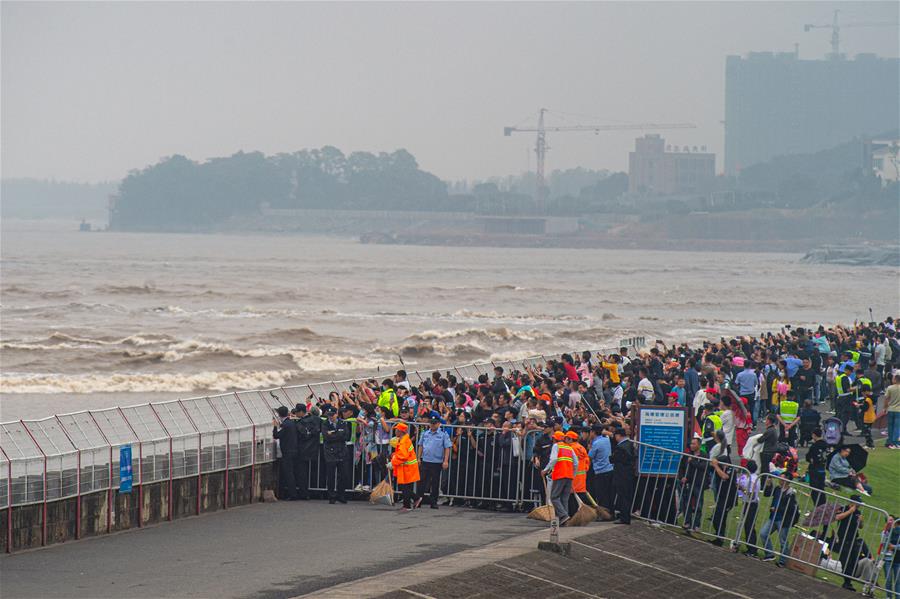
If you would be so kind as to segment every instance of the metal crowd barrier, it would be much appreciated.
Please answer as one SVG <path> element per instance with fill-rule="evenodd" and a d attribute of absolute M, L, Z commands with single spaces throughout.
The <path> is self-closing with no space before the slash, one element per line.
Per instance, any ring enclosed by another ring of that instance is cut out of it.
<path fill-rule="evenodd" d="M 886 591 L 882 535 L 891 519 L 884 510 L 774 474 L 751 473 L 746 468 L 736 465 L 720 465 L 721 469 L 737 482 L 737 490 L 719 476 L 709 458 L 633 441 L 637 451 L 654 463 L 654 471 L 678 471 L 676 476 L 637 476 L 632 507 L 632 514 L 654 524 L 702 536 L 737 552 L 742 545 L 747 554 L 771 559 L 779 564 L 810 575 L 827 572 L 836 580 L 842 579 L 862 583 L 864 593 L 875 589 Z M 841 519 L 859 517 L 860 521 L 841 525 Z M 850 516 L 842 514 L 855 506 Z M 730 457 L 737 464 L 738 458 Z"/>
<path fill-rule="evenodd" d="M 276 459 L 276 450 L 271 438 L 271 421 L 275 407 L 292 407 L 311 398 L 314 403 L 328 399 L 329 393 L 349 390 L 352 383 L 370 378 L 381 379 L 383 375 L 215 395 L 56 415 L 43 419 L 0 422 L 0 509 L 7 509 L 7 533 L 13 535 L 12 507 L 43 503 L 42 545 L 47 541 L 47 503 L 105 490 L 110 505 L 120 482 L 119 450 L 124 446 L 132 447 L 133 484 L 138 495 L 139 525 L 144 483 L 202 476 L 207 473 L 225 471 L 227 489 L 229 471 L 250 466 L 253 470 Z M 455 458 L 454 467 L 446 472 L 447 488 L 457 491 L 447 496 L 464 500 L 485 499 L 501 502 L 522 501 L 518 490 L 513 498 L 504 481 L 521 478 L 524 461 L 515 460 L 515 476 L 500 469 L 500 482 L 495 481 L 494 459 L 502 460 L 491 442 L 491 477 L 480 468 Z M 482 373 L 492 377 L 494 367 L 503 367 L 505 372 L 535 367 L 561 357 L 537 355 L 522 360 L 486 362 L 407 373 L 411 382 L 422 381 L 433 370 L 456 373 L 462 379 L 477 379 Z M 364 460 L 354 464 L 350 487 L 377 483 Z M 593 355 L 616 352 L 619 347 L 641 348 L 642 337 L 621 341 L 618 347 L 592 350 Z M 476 439 L 491 438 L 499 433 L 479 430 Z M 172 519 L 171 496 L 167 516 Z M 201 510 L 198 492 L 197 513 Z"/>

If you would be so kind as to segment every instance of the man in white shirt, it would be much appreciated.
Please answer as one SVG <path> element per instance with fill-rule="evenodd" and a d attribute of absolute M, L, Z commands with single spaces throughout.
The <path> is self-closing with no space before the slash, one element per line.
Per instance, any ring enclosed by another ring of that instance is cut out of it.
<path fill-rule="evenodd" d="M 653 385 L 648 378 L 648 370 L 642 367 L 639 371 L 640 380 L 638 384 L 637 392 L 641 403 L 648 404 L 653 403 L 655 395 L 655 390 Z"/>

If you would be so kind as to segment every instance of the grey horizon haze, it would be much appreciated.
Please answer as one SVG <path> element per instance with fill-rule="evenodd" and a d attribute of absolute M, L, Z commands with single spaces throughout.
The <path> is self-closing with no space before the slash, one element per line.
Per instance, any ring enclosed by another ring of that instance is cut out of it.
<path fill-rule="evenodd" d="M 697 129 L 660 132 L 674 145 L 706 146 L 717 154 L 716 171 L 722 171 L 725 56 L 756 51 L 792 52 L 798 42 L 801 59 L 822 58 L 829 51 L 830 29 L 803 30 L 804 23 L 830 24 L 833 10 L 841 9 L 843 22 L 898 22 L 900 5 L 894 2 L 508 3 L 61 3 L 2 2 L 2 176 L 84 181 L 114 180 L 175 153 L 197 160 L 257 149 L 268 154 L 331 145 L 344 151 L 408 149 L 425 169 L 446 180 L 476 179 L 520 173 L 534 166 L 533 135 L 503 136 L 503 126 L 533 124 L 540 106 L 557 111 L 550 123 L 693 122 Z M 624 170 L 637 131 L 568 134 L 551 135 L 547 170 L 579 166 Z M 842 28 L 842 52 L 898 57 L 898 27 Z"/>

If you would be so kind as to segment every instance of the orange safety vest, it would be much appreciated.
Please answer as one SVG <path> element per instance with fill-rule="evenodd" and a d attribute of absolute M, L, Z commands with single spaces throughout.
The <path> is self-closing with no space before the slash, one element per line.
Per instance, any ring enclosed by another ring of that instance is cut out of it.
<path fill-rule="evenodd" d="M 574 460 L 575 454 L 573 450 L 569 445 L 559 441 L 557 444 L 558 449 L 557 456 L 557 460 L 554 466 L 551 476 L 551 480 L 567 479 L 574 479 Z"/>
<path fill-rule="evenodd" d="M 574 474 L 573 485 L 572 490 L 577 493 L 587 493 L 587 488 L 586 484 L 587 474 L 590 467 L 590 459 L 586 449 L 579 443 L 573 443 L 571 447 L 578 459 L 578 469 Z"/>
<path fill-rule="evenodd" d="M 400 439 L 391 459 L 396 478 L 398 484 L 407 484 L 416 482 L 420 480 L 417 455 L 408 434 L 404 434 Z"/>

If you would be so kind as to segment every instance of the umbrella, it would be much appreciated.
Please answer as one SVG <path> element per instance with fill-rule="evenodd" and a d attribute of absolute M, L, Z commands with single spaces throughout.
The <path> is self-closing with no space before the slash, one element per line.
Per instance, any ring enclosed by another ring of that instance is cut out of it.
<path fill-rule="evenodd" d="M 825 503 L 816 507 L 812 513 L 804 519 L 803 526 L 810 527 L 815 527 L 827 525 L 833 521 L 841 506 L 836 503 Z"/>
<path fill-rule="evenodd" d="M 857 472 L 862 471 L 866 466 L 868 457 L 868 453 L 860 444 L 854 444 L 846 446 L 850 449 L 850 453 L 847 459 L 851 468 Z"/>

